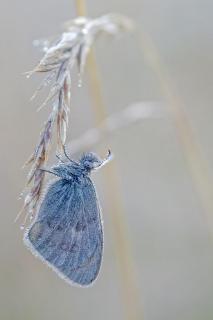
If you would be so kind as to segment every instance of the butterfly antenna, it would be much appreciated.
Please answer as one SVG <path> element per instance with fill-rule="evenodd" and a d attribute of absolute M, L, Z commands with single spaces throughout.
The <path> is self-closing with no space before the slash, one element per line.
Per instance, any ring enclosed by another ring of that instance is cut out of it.
<path fill-rule="evenodd" d="M 101 163 L 97 168 L 97 169 L 100 168 L 106 164 L 113 159 L 113 156 L 110 150 L 108 150 L 108 154 L 107 154 L 106 158 L 103 159 Z"/>
<path fill-rule="evenodd" d="M 63 146 L 63 151 L 66 158 L 71 162 L 75 164 L 77 164 L 77 162 L 76 162 L 69 157 L 66 150 L 66 146 L 64 144 Z"/>
<path fill-rule="evenodd" d="M 65 156 L 68 160 L 72 162 L 73 160 L 69 158 L 68 154 L 67 153 L 65 145 L 63 145 L 63 151 Z"/>
<path fill-rule="evenodd" d="M 49 173 L 59 177 L 61 177 L 56 173 L 47 169 L 42 168 L 38 169 L 41 170 L 41 171 Z"/>
<path fill-rule="evenodd" d="M 60 155 L 58 154 L 56 154 L 56 158 L 61 162 L 64 163 L 64 162 Z"/>
<path fill-rule="evenodd" d="M 112 154 L 110 149 L 109 148 L 107 156 L 103 161 L 103 165 L 104 165 L 113 159 L 113 154 Z"/>

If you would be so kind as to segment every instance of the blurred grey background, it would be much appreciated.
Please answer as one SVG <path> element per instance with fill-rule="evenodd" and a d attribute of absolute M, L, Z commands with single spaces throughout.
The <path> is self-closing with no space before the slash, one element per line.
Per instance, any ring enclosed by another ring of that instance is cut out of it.
<path fill-rule="evenodd" d="M 103 265 L 99 279 L 91 289 L 72 288 L 60 279 L 29 252 L 22 243 L 22 232 L 13 221 L 21 206 L 17 198 L 24 186 L 27 170 L 21 170 L 22 165 L 31 153 L 38 139 L 39 132 L 48 114 L 48 107 L 37 113 L 42 96 L 30 104 L 29 99 L 43 76 L 36 75 L 29 80 L 22 74 L 33 68 L 42 55 L 32 45 L 32 40 L 59 34 L 61 23 L 76 16 L 75 2 L 62 0 L 13 1 L 9 0 L 0 2 L 1 40 L 0 61 L 1 108 L 0 121 L 1 143 L 0 191 L 1 197 L 0 262 L 0 318 L 5 320 L 26 319 L 54 320 L 59 319 L 126 319 L 125 308 L 122 297 L 122 284 L 117 263 L 110 216 L 108 212 L 109 204 L 106 187 L 103 182 L 103 169 L 94 175 L 103 209 L 105 232 L 105 248 Z M 149 119 L 119 131 L 102 146 L 101 152 L 110 147 L 115 155 L 118 168 L 120 191 L 125 207 L 124 218 L 128 225 L 129 235 L 139 291 L 139 298 L 144 320 L 213 320 L 213 243 L 209 235 L 210 223 L 207 219 L 206 205 L 201 198 L 185 157 L 177 129 L 170 114 L 160 119 Z M 212 19 L 213 5 L 211 0 L 175 0 L 87 1 L 89 15 L 94 17 L 109 12 L 120 12 L 133 18 L 144 31 L 150 35 L 169 74 L 171 87 L 175 89 L 208 168 L 206 174 L 211 182 L 213 177 L 212 126 L 212 93 L 213 68 Z M 157 76 L 147 61 L 134 37 L 127 35 L 117 40 L 99 39 L 96 45 L 96 52 L 102 80 L 104 97 L 110 114 L 117 112 L 135 101 L 162 101 L 167 105 Z M 95 124 L 87 82 L 85 75 L 82 89 L 73 81 L 72 102 L 68 140 L 78 137 Z"/>

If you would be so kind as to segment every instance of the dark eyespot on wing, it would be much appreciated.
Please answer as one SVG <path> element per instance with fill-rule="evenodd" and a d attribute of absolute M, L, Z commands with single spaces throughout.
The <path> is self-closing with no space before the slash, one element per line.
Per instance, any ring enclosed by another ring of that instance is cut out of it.
<path fill-rule="evenodd" d="M 41 206 L 42 212 L 39 212 L 37 220 L 32 226 L 29 231 L 27 237 L 36 252 L 56 270 L 64 277 L 71 281 L 83 286 L 88 285 L 94 281 L 99 271 L 101 263 L 103 246 L 103 237 L 100 216 L 100 212 L 94 188 L 89 178 L 84 186 L 77 186 L 70 185 L 68 190 L 64 187 L 63 192 L 59 192 L 56 198 L 57 203 L 50 199 L 50 194 L 47 192 L 48 201 Z M 44 209 L 48 209 L 48 213 L 45 217 Z M 55 205 L 58 209 L 57 213 L 53 206 Z M 49 212 L 51 206 L 52 210 L 53 214 Z M 54 195 L 56 190 L 54 188 L 50 191 L 54 190 Z M 49 202 L 52 205 L 49 207 Z M 44 202 L 47 200 L 45 197 Z"/>

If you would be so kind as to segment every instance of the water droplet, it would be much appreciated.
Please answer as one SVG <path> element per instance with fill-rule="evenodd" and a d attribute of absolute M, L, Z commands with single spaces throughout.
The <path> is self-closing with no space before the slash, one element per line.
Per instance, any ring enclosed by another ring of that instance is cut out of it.
<path fill-rule="evenodd" d="M 22 199 L 24 195 L 24 194 L 25 193 L 21 192 L 18 197 L 18 200 Z"/>
<path fill-rule="evenodd" d="M 79 88 L 82 87 L 82 80 L 81 73 L 79 73 L 78 76 L 78 86 Z"/>
<path fill-rule="evenodd" d="M 37 47 L 39 44 L 39 40 L 35 39 L 37 40 L 33 40 L 33 46 Z"/>
<path fill-rule="evenodd" d="M 24 230 L 25 227 L 23 223 L 20 227 L 21 230 Z"/>

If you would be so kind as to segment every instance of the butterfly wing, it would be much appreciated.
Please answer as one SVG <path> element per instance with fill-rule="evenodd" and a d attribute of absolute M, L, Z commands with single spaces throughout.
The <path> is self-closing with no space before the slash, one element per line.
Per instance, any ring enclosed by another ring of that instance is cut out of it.
<path fill-rule="evenodd" d="M 57 272 L 60 276 L 73 283 L 83 286 L 90 285 L 97 277 L 101 264 L 103 248 L 103 236 L 99 205 L 97 199 L 95 190 L 92 181 L 88 178 L 84 178 L 81 183 L 75 183 L 61 179 L 51 185 L 42 203 L 36 220 L 30 228 L 25 237 L 25 241 L 31 249 L 33 253 L 37 255 Z"/>

